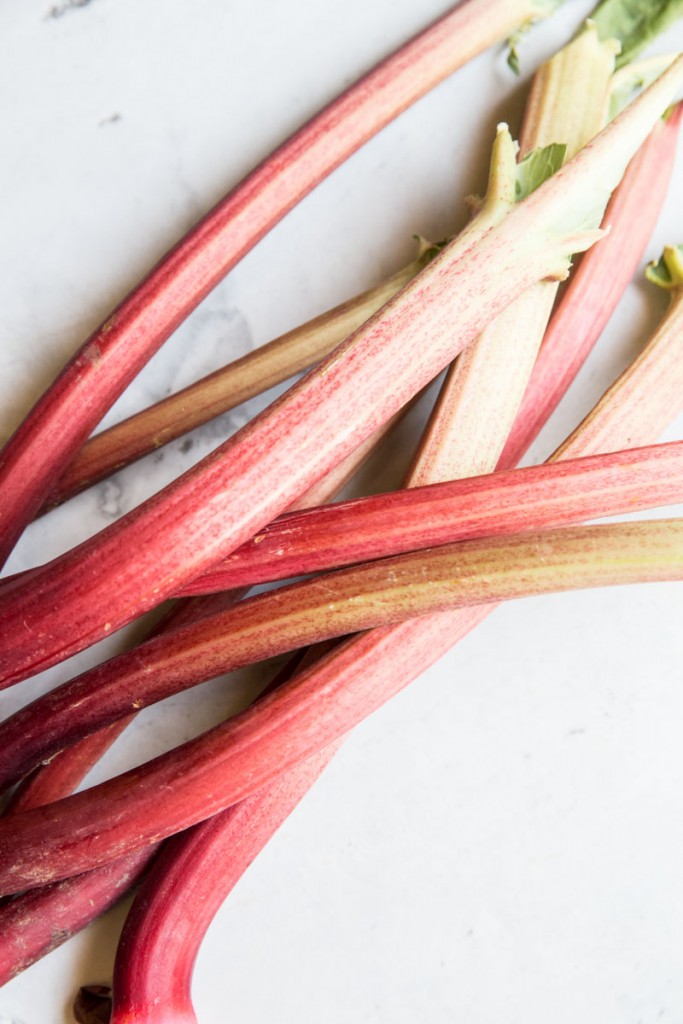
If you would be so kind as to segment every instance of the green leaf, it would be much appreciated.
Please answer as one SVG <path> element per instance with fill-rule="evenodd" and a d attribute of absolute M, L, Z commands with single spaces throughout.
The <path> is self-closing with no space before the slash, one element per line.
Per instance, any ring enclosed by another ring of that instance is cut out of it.
<path fill-rule="evenodd" d="M 615 38 L 621 42 L 621 51 L 617 59 L 617 68 L 627 64 L 645 47 L 678 18 L 683 14 L 683 0 L 602 0 L 592 16 L 592 20 L 596 25 L 600 39 Z"/>
<path fill-rule="evenodd" d="M 667 290 L 671 290 L 683 286 L 683 245 L 666 246 L 662 256 L 658 261 L 651 262 L 646 268 L 645 275 L 649 281 Z"/>
<path fill-rule="evenodd" d="M 561 167 L 565 159 L 567 148 L 564 144 L 554 143 L 532 151 L 517 165 L 515 179 L 515 200 L 519 202 L 528 196 Z"/>

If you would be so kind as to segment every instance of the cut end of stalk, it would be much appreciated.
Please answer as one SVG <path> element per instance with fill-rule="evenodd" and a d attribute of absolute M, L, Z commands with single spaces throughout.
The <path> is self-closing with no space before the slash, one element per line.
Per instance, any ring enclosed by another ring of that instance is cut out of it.
<path fill-rule="evenodd" d="M 83 986 L 79 991 L 73 1005 L 74 1018 L 80 1024 L 110 1024 L 112 1008 L 112 995 L 110 987 L 99 985 Z"/>

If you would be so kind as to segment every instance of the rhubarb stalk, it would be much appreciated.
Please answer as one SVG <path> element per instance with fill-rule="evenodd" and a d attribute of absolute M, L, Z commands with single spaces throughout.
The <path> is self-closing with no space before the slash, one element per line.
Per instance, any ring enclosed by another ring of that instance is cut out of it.
<path fill-rule="evenodd" d="M 7 584 L 0 596 L 0 620 L 9 648 L 2 660 L 2 681 L 5 686 L 64 658 L 103 637 L 160 601 L 253 535 L 405 403 L 482 330 L 518 293 L 544 277 L 564 277 L 569 253 L 585 249 L 600 236 L 596 228 L 610 194 L 637 149 L 676 94 L 683 77 L 681 57 L 588 146 L 522 202 L 509 210 L 487 209 L 370 321 L 278 402 L 205 460 L 163 491 L 99 535 L 33 573 L 28 581 Z M 416 353 L 413 342 L 417 334 L 425 341 Z"/>

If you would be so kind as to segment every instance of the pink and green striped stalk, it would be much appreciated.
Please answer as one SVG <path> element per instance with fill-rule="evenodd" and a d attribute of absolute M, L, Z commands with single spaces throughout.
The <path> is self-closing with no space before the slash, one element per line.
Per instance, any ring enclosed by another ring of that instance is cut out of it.
<path fill-rule="evenodd" d="M 501 458 L 501 466 L 514 465 L 533 442 L 557 406 L 598 340 L 627 285 L 632 279 L 660 213 L 671 176 L 677 140 L 683 114 L 683 104 L 678 103 L 655 127 L 647 142 L 634 158 L 608 206 L 602 225 L 608 232 L 599 245 L 585 254 L 572 274 L 562 299 L 552 318 L 524 401 Z M 582 311 L 582 329 L 577 332 L 575 318 L 577 308 Z"/>
<path fill-rule="evenodd" d="M 550 13 L 558 0 L 466 0 L 394 53 L 332 103 L 284 143 L 229 194 L 158 264 L 85 343 L 5 446 L 0 463 L 0 489 L 4 495 L 0 525 L 0 565 L 4 562 L 21 532 L 38 511 L 54 483 L 107 410 L 167 337 L 241 258 L 306 194 L 366 141 L 410 105 L 478 53 L 511 35 L 520 26 Z"/>
<path fill-rule="evenodd" d="M 188 585 L 181 594 L 188 596 L 310 574 L 456 540 L 510 532 L 589 519 L 679 501 L 677 444 L 625 451 L 609 456 L 594 456 L 580 462 L 511 471 L 354 500 L 282 516 L 231 555 L 213 572 Z M 675 457 L 676 466 L 666 480 L 645 480 L 637 471 L 652 454 L 666 461 L 668 448 Z M 664 395 L 661 417 L 665 420 L 672 405 Z M 589 436 L 585 447 L 595 449 Z M 559 519 L 553 521 L 553 504 Z M 591 476 L 596 485 L 588 487 Z"/>
<path fill-rule="evenodd" d="M 2 659 L 2 681 L 5 686 L 60 660 L 103 637 L 162 600 L 253 535 L 402 406 L 519 293 L 539 279 L 565 275 L 568 253 L 587 248 L 599 235 L 594 227 L 630 159 L 676 94 L 683 78 L 683 58 L 678 59 L 585 149 L 521 203 L 508 210 L 485 208 L 476 220 L 386 306 L 304 380 L 207 459 L 118 523 L 32 574 L 29 580 L 6 584 L 0 596 L 0 624 L 9 646 Z M 413 341 L 417 335 L 424 340 L 416 353 Z"/>

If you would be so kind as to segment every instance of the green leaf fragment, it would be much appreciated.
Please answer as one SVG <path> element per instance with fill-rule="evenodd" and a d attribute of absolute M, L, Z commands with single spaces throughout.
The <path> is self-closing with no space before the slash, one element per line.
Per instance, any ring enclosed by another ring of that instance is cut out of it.
<path fill-rule="evenodd" d="M 621 67 L 633 60 L 635 56 L 683 14 L 683 0 L 602 0 L 592 15 L 592 20 L 595 24 L 600 38 L 604 40 L 611 38 L 619 40 L 621 44 L 621 51 L 617 59 L 617 67 Z"/>
<path fill-rule="evenodd" d="M 683 245 L 675 245 L 673 246 L 666 246 L 660 259 L 649 264 L 645 271 L 646 278 L 651 282 L 667 290 L 672 290 L 683 286 Z"/>
<path fill-rule="evenodd" d="M 565 144 L 554 143 L 534 150 L 517 164 L 515 175 L 515 201 L 520 202 L 533 192 L 544 182 L 560 169 L 566 157 L 567 148 Z"/>

